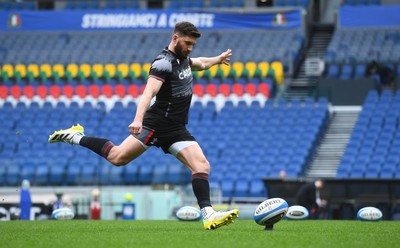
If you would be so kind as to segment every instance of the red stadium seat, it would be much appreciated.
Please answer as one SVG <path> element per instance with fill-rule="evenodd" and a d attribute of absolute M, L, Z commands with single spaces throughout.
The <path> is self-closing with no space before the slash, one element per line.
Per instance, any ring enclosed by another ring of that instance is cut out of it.
<path fill-rule="evenodd" d="M 44 85 L 39 85 L 36 90 L 36 95 L 38 95 L 41 99 L 45 99 L 47 97 L 48 93 L 48 88 Z"/>
<path fill-rule="evenodd" d="M 61 90 L 60 86 L 56 85 L 52 85 L 51 87 L 50 85 L 49 94 L 56 99 L 58 99 L 59 98 L 61 94 Z"/>
<path fill-rule="evenodd" d="M 132 85 L 134 84 L 128 86 L 128 88 L 127 93 L 133 97 L 134 98 L 138 97 L 139 93 L 139 89 L 137 85 Z"/>
<path fill-rule="evenodd" d="M 69 85 L 65 85 L 62 90 L 62 94 L 66 97 L 70 99 L 72 98 L 74 94 L 74 90 L 73 86 Z"/>
<path fill-rule="evenodd" d="M 193 94 L 197 95 L 199 97 L 203 97 L 204 93 L 204 86 L 200 84 L 195 84 L 193 87 Z"/>
<path fill-rule="evenodd" d="M 236 83 L 234 85 L 233 83 L 232 89 L 232 93 L 236 94 L 238 96 L 243 96 L 244 92 L 244 89 L 242 84 Z"/>
<path fill-rule="evenodd" d="M 14 97 L 15 99 L 19 99 L 21 97 L 22 91 L 21 87 L 18 85 L 13 85 L 12 87 L 11 85 L 10 94 L 10 95 Z"/>
<path fill-rule="evenodd" d="M 211 83 L 209 84 L 207 84 L 206 87 L 205 93 L 211 95 L 209 96 L 215 97 L 217 94 L 217 86 L 215 84 Z"/>
<path fill-rule="evenodd" d="M 124 98 L 126 95 L 126 87 L 124 85 L 120 84 L 119 84 L 115 86 L 115 94 L 121 98 Z"/>
<path fill-rule="evenodd" d="M 103 85 L 101 89 L 101 94 L 107 98 L 111 98 L 113 95 L 113 87 L 110 85 Z"/>
<path fill-rule="evenodd" d="M 257 93 L 257 86 L 253 83 L 249 83 L 245 85 L 245 93 L 247 93 L 252 96 L 255 96 Z"/>
<path fill-rule="evenodd" d="M 35 93 L 35 88 L 31 85 L 27 85 L 23 87 L 23 95 L 29 99 L 32 99 L 34 97 Z"/>
<path fill-rule="evenodd" d="M 225 83 L 224 83 L 220 85 L 218 91 L 221 94 L 226 97 L 228 97 L 229 96 L 231 92 L 230 85 Z"/>
<path fill-rule="evenodd" d="M 8 87 L 4 85 L 0 85 L 0 98 L 2 99 L 6 99 L 8 95 Z"/>
<path fill-rule="evenodd" d="M 87 94 L 87 87 L 84 85 L 78 85 L 77 87 L 76 85 L 75 94 L 77 95 L 81 98 L 85 98 Z"/>
<path fill-rule="evenodd" d="M 270 88 L 269 84 L 265 83 L 260 83 L 258 87 L 258 92 L 262 94 L 267 97 L 270 97 Z"/>
<path fill-rule="evenodd" d="M 88 91 L 89 95 L 96 99 L 99 97 L 100 93 L 100 88 L 99 86 L 94 84 L 95 85 L 90 85 Z"/>

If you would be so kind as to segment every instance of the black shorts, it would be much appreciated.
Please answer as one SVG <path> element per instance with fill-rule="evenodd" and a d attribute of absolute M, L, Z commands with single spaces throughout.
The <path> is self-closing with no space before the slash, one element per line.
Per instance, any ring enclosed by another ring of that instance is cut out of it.
<path fill-rule="evenodd" d="M 176 123 L 166 118 L 151 114 L 146 113 L 143 123 L 142 132 L 139 134 L 131 134 L 136 138 L 141 141 L 144 145 L 149 146 L 155 146 L 159 148 L 161 147 L 165 153 L 170 153 L 169 150 L 172 144 L 182 141 L 197 141 L 192 135 L 186 128 L 185 124 Z"/>

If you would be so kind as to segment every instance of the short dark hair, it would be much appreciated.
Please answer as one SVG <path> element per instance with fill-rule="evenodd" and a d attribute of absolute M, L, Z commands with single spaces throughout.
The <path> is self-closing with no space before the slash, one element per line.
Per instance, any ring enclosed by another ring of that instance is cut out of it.
<path fill-rule="evenodd" d="M 192 37 L 197 38 L 201 37 L 201 33 L 198 30 L 192 23 L 188 22 L 177 22 L 174 29 L 174 33 L 176 33 L 179 35 L 189 36 Z"/>

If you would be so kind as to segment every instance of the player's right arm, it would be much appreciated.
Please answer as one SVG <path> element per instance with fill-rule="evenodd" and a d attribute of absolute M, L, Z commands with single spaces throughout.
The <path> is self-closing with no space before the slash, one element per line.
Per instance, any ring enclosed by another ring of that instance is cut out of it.
<path fill-rule="evenodd" d="M 163 83 L 162 81 L 154 77 L 149 77 L 144 91 L 139 101 L 136 113 L 134 120 L 129 126 L 129 130 L 131 134 L 137 134 L 141 132 L 142 130 L 142 124 L 144 115 L 149 106 L 152 99 L 159 91 Z"/>

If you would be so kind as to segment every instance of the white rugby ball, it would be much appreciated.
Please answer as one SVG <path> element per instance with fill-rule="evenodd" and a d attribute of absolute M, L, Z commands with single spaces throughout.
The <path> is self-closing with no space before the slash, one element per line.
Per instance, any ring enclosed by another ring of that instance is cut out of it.
<path fill-rule="evenodd" d="M 176 213 L 176 216 L 179 220 L 184 221 L 197 221 L 201 219 L 202 219 L 202 214 L 200 210 L 194 207 L 190 206 L 183 206 L 185 207 L 181 207 Z"/>
<path fill-rule="evenodd" d="M 289 207 L 285 217 L 290 220 L 303 220 L 308 218 L 309 216 L 309 212 L 305 207 L 298 205 L 294 205 Z"/>
<path fill-rule="evenodd" d="M 358 220 L 369 221 L 378 221 L 382 219 L 383 215 L 381 211 L 377 208 L 373 207 L 365 207 L 361 209 L 360 209 L 357 214 L 357 218 Z"/>
<path fill-rule="evenodd" d="M 68 208 L 61 208 L 53 211 L 51 217 L 52 219 L 61 220 L 69 220 L 74 218 L 74 213 L 72 209 Z"/>
<path fill-rule="evenodd" d="M 257 224 L 262 225 L 272 225 L 281 220 L 285 215 L 288 209 L 288 204 L 284 199 L 278 198 L 273 198 L 266 200 L 259 204 L 254 213 L 254 219 Z"/>

